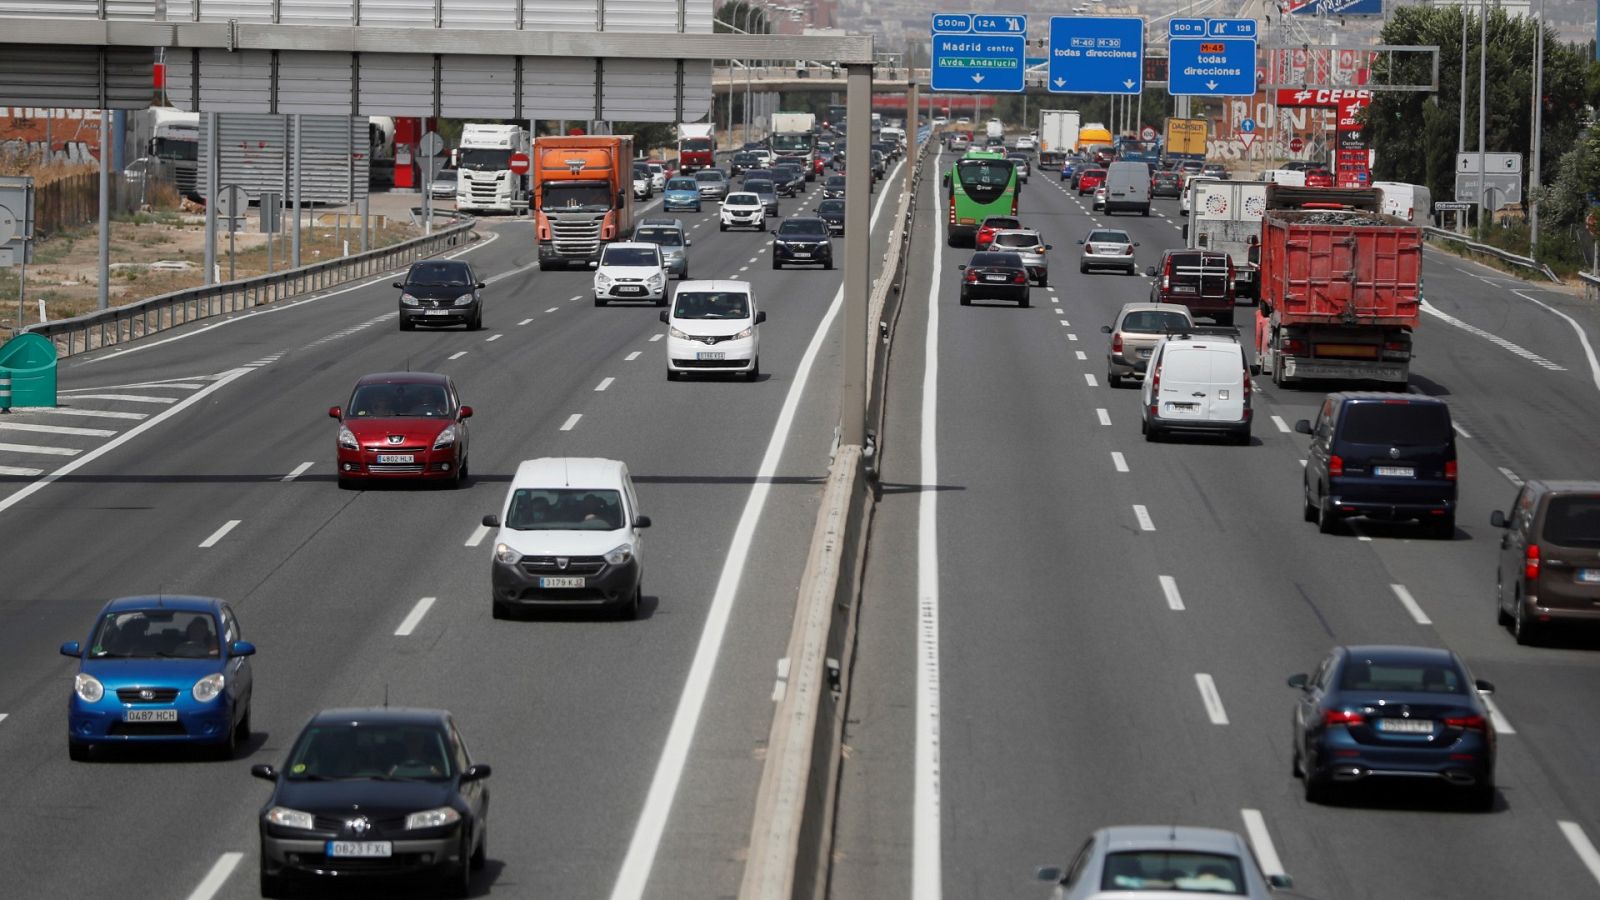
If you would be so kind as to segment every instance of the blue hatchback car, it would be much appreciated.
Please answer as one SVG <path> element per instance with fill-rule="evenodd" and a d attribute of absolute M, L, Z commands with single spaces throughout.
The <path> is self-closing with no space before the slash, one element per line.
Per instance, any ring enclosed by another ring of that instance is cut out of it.
<path fill-rule="evenodd" d="M 698 183 L 692 177 L 674 177 L 667 182 L 663 196 L 662 207 L 664 211 L 688 209 L 697 212 L 702 211 L 702 202 Z"/>
<path fill-rule="evenodd" d="M 60 654 L 80 660 L 68 706 L 68 753 L 73 760 L 88 759 L 97 744 L 178 743 L 211 746 L 221 758 L 231 758 L 250 733 L 250 704 L 253 684 L 249 657 L 256 653 L 253 645 L 242 639 L 238 622 L 229 605 L 215 598 L 164 595 L 121 598 L 108 602 L 94 622 L 86 644 L 73 641 L 61 645 Z"/>

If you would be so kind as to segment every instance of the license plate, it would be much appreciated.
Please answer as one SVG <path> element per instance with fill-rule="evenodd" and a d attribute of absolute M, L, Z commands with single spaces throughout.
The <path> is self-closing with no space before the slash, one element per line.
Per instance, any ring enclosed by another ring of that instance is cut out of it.
<path fill-rule="evenodd" d="M 805 258 L 809 258 L 813 255 L 809 252 L 797 252 L 799 251 L 793 253 L 793 257 L 798 259 Z"/>
<path fill-rule="evenodd" d="M 178 718 L 177 709 L 134 709 L 124 712 L 124 722 L 176 722 Z"/>
<path fill-rule="evenodd" d="M 388 841 L 327 841 L 326 846 L 326 853 L 327 857 L 387 858 L 392 856 L 392 843 Z"/>
<path fill-rule="evenodd" d="M 585 581 L 583 577 L 566 576 L 562 577 L 541 577 L 538 584 L 542 588 L 581 588 L 585 586 Z"/>
<path fill-rule="evenodd" d="M 1005 282 L 1009 280 L 1006 276 L 988 275 L 990 276 L 985 276 L 985 280 L 991 282 Z"/>
<path fill-rule="evenodd" d="M 427 310 L 424 314 L 428 316 L 446 316 L 452 313 L 448 310 L 438 309 L 436 310 Z"/>
<path fill-rule="evenodd" d="M 1431 734 L 1434 729 L 1434 723 L 1430 720 L 1379 718 L 1378 723 L 1378 730 L 1385 733 L 1406 734 Z"/>
<path fill-rule="evenodd" d="M 413 454 L 380 454 L 377 458 L 377 462 L 381 464 L 393 464 L 412 463 L 416 460 Z"/>
<path fill-rule="evenodd" d="M 721 360 L 725 359 L 725 352 L 719 351 L 705 351 L 696 353 L 696 360 Z"/>
<path fill-rule="evenodd" d="M 1374 474 L 1378 476 L 1391 477 L 1415 477 L 1415 471 L 1413 467 L 1391 466 L 1374 466 Z"/>
<path fill-rule="evenodd" d="M 1169 402 L 1165 404 L 1168 409 L 1190 411 L 1198 408 L 1199 404 L 1195 402 Z"/>
<path fill-rule="evenodd" d="M 1139 349 L 1137 352 L 1137 356 L 1140 358 L 1148 358 L 1151 354 L 1151 350 L 1147 349 Z"/>
<path fill-rule="evenodd" d="M 628 294 L 632 295 L 644 293 L 644 288 L 637 286 L 622 286 L 615 289 L 616 293 L 621 294 Z"/>
<path fill-rule="evenodd" d="M 1583 568 L 1576 571 L 1576 581 L 1581 583 L 1600 584 L 1600 569 L 1595 569 Z"/>
<path fill-rule="evenodd" d="M 1175 293 L 1187 293 L 1191 294 L 1196 293 L 1196 289 L 1194 286 L 1174 285 L 1172 288 Z"/>

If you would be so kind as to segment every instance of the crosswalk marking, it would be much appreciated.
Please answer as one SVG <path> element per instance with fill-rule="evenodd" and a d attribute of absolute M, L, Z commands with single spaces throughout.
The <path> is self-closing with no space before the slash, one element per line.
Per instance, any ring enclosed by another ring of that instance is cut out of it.
<path fill-rule="evenodd" d="M 150 414 L 144 413 L 83 409 L 68 407 L 39 407 L 32 410 L 34 412 L 58 415 L 80 416 L 95 418 L 112 418 L 117 419 L 140 420 L 148 418 Z"/>
<path fill-rule="evenodd" d="M 0 466 L 0 475 L 21 476 L 30 477 L 37 476 L 43 473 L 42 469 L 19 467 Z"/>
<path fill-rule="evenodd" d="M 0 451 L 4 451 L 45 455 L 70 456 L 76 455 L 82 452 L 80 449 L 21 444 L 0 443 Z"/>
<path fill-rule="evenodd" d="M 177 402 L 177 398 L 138 395 L 106 393 L 102 394 L 91 394 L 75 394 L 74 399 L 92 399 L 113 400 L 140 403 L 165 404 L 172 404 Z"/>
<path fill-rule="evenodd" d="M 113 430 L 61 426 L 41 425 L 29 423 L 11 422 L 0 422 L 0 430 L 10 430 L 93 437 L 108 437 L 117 433 Z"/>

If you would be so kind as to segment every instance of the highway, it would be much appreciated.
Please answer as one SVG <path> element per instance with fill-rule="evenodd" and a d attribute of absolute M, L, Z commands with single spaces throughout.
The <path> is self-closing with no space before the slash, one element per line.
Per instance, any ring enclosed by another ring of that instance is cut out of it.
<path fill-rule="evenodd" d="M 0 568 L 7 576 L 0 602 L 0 805 L 0 879 L 12 897 L 256 897 L 257 812 L 270 787 L 248 775 L 252 763 L 279 763 L 306 718 L 323 707 L 374 705 L 440 707 L 452 710 L 475 760 L 494 766 L 487 868 L 476 877 L 475 894 L 521 897 L 732 896 L 737 890 L 776 679 L 838 417 L 840 268 L 770 270 L 768 234 L 717 231 L 715 205 L 681 216 L 692 225 L 691 274 L 752 281 L 764 310 L 761 379 L 666 381 L 656 307 L 592 305 L 588 271 L 538 272 L 529 222 L 484 220 L 481 240 L 459 254 L 488 282 L 485 331 L 397 331 L 393 275 L 249 314 L 178 329 L 118 350 L 63 360 L 59 411 L 19 410 L 0 421 Z M 62 641 L 82 640 L 106 598 L 159 591 L 220 596 L 231 603 L 255 646 L 254 737 L 238 760 L 209 763 L 181 753 L 135 753 L 87 764 L 67 761 L 64 711 L 75 663 L 56 654 Z M 492 621 L 484 514 L 497 511 L 517 461 L 544 455 L 605 456 L 628 461 L 652 527 L 644 541 L 645 611 L 638 622 L 565 617 Z M 332 466 L 336 425 L 325 415 L 364 373 L 410 368 L 450 373 L 473 408 L 470 483 L 460 491 L 416 489 L 338 490 Z M 894 191 L 874 193 L 874 267 L 891 222 Z M 802 199 L 782 200 L 783 214 L 814 208 L 820 182 Z"/>
<path fill-rule="evenodd" d="M 1359 526 L 1346 536 L 1323 536 L 1301 519 L 1299 486 L 1307 437 L 1290 432 L 1296 419 L 1312 417 L 1324 388 L 1278 389 L 1258 378 L 1253 442 L 1247 448 L 1204 440 L 1147 444 L 1139 434 L 1138 391 L 1105 384 L 1106 325 L 1122 303 L 1148 300 L 1149 278 L 1076 271 L 1077 240 L 1096 222 L 1134 234 L 1141 270 L 1181 241 L 1177 203 L 1159 199 L 1150 217 L 1102 216 L 1043 174 L 1022 190 L 1021 217 L 1053 243 L 1050 289 L 1033 289 L 1033 308 L 957 302 L 957 266 L 972 252 L 944 246 L 936 179 L 921 200 L 913 270 L 891 370 L 881 499 L 873 525 L 846 733 L 832 897 L 1047 897 L 1049 887 L 1032 880 L 1035 865 L 1066 865 L 1093 829 L 1114 824 L 1190 824 L 1246 833 L 1267 871 L 1287 871 L 1301 895 L 1323 899 L 1593 896 L 1600 890 L 1600 793 L 1597 638 L 1584 636 L 1549 647 L 1519 647 L 1496 622 L 1492 600 L 1499 532 L 1488 525 L 1490 510 L 1507 507 L 1523 477 L 1598 477 L 1600 375 L 1591 346 L 1600 338 L 1600 312 L 1583 301 L 1429 249 L 1425 262 L 1427 310 L 1418 333 L 1410 390 L 1448 398 L 1459 430 L 1461 508 L 1453 541 L 1424 540 L 1403 526 Z M 1291 673 L 1310 671 L 1335 643 L 1448 645 L 1495 687 L 1499 795 L 1493 813 L 1469 813 L 1434 790 L 1371 787 L 1334 806 L 1308 806 L 1290 769 Z"/>

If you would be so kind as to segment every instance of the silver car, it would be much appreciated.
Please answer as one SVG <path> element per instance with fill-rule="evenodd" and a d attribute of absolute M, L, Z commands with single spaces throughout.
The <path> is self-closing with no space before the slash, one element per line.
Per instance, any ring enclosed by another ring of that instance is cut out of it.
<path fill-rule="evenodd" d="M 693 244 L 683 220 L 676 218 L 655 217 L 643 219 L 636 227 L 632 238 L 634 242 L 654 243 L 658 246 L 663 258 L 663 265 L 668 274 L 685 281 L 689 278 L 688 247 Z"/>
<path fill-rule="evenodd" d="M 1119 826 L 1096 830 L 1080 849 L 1067 867 L 1049 866 L 1035 870 L 1039 880 L 1054 883 L 1053 900 L 1079 900 L 1111 896 L 1164 897 L 1190 894 L 1270 900 L 1274 889 L 1292 887 L 1292 881 L 1285 873 L 1263 873 L 1249 844 L 1237 833 L 1221 829 L 1165 825 L 1161 826 Z"/>
<path fill-rule="evenodd" d="M 713 199 L 720 200 L 726 197 L 729 191 L 729 184 L 726 175 L 719 169 L 701 169 L 693 175 L 703 199 Z"/>
<path fill-rule="evenodd" d="M 1020 256 L 1029 278 L 1040 286 L 1046 286 L 1048 282 L 1048 266 L 1047 251 L 1052 249 L 1052 245 L 1044 243 L 1042 236 L 1033 228 L 997 230 L 988 249 L 1000 252 L 1014 252 Z"/>
<path fill-rule="evenodd" d="M 744 191 L 756 194 L 764 205 L 767 216 L 776 216 L 780 214 L 779 199 L 775 183 L 768 179 L 748 179 L 741 185 Z"/>
<path fill-rule="evenodd" d="M 435 173 L 433 179 L 429 184 L 429 194 L 431 199 L 455 199 L 457 195 L 458 181 L 458 171 L 454 169 L 445 169 Z"/>
<path fill-rule="evenodd" d="M 1112 325 L 1102 326 L 1101 331 L 1110 335 L 1107 351 L 1107 384 L 1114 388 L 1121 386 L 1125 376 L 1143 377 L 1155 345 L 1169 333 L 1190 331 L 1194 326 L 1192 315 L 1183 305 L 1139 302 L 1124 305 Z"/>
<path fill-rule="evenodd" d="M 1140 245 L 1129 236 L 1127 232 L 1119 229 L 1095 229 L 1084 239 L 1077 241 L 1083 248 L 1080 258 L 1080 272 L 1086 273 L 1095 268 L 1113 268 L 1122 269 L 1126 275 L 1135 275 L 1137 271 L 1134 249 Z"/>

